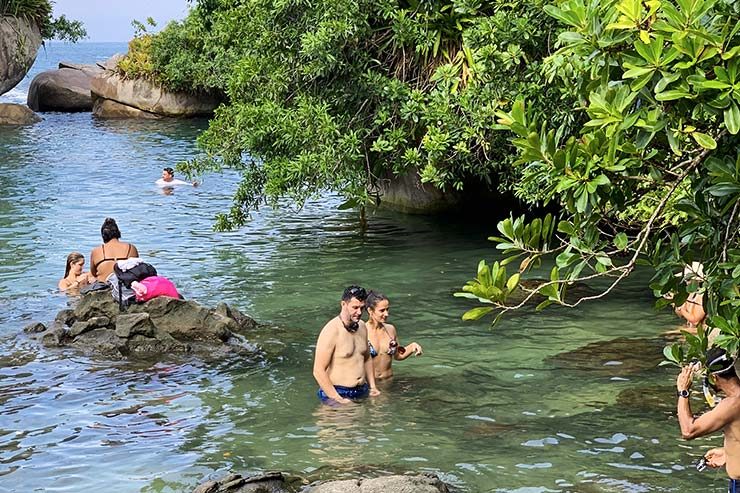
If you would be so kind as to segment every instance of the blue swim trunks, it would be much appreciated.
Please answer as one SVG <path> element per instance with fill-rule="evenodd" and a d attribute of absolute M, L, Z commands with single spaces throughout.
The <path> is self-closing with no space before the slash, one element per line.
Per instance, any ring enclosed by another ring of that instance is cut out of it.
<path fill-rule="evenodd" d="M 366 397 L 369 395 L 369 385 L 366 383 L 354 387 L 334 386 L 340 396 L 345 398 L 352 399 L 358 399 Z M 324 402 L 331 400 L 325 393 L 321 388 L 317 392 L 318 397 Z"/>
<path fill-rule="evenodd" d="M 730 479 L 729 482 L 729 486 L 728 493 L 740 493 L 740 480 L 736 479 Z"/>

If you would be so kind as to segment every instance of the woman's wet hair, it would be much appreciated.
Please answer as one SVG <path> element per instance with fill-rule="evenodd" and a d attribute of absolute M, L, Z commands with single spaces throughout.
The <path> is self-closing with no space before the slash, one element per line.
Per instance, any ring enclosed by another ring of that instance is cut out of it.
<path fill-rule="evenodd" d="M 69 275 L 71 268 L 72 264 L 74 264 L 81 260 L 84 262 L 84 257 L 81 253 L 77 252 L 71 252 L 67 257 L 64 278 L 65 278 Z"/>
<path fill-rule="evenodd" d="M 113 218 L 106 218 L 101 228 L 101 235 L 104 243 L 106 243 L 112 239 L 120 239 L 121 234 L 116 222 Z"/>
<path fill-rule="evenodd" d="M 384 301 L 388 301 L 388 298 L 382 293 L 375 291 L 371 290 L 368 294 L 366 300 L 366 307 L 373 309 L 376 307 L 379 302 Z"/>
<path fill-rule="evenodd" d="M 367 297 L 367 293 L 365 289 L 359 286 L 355 285 L 351 285 L 344 290 L 341 300 L 347 302 L 354 298 L 364 302 Z"/>
<path fill-rule="evenodd" d="M 174 171 L 172 167 L 167 167 L 163 168 L 163 171 L 167 172 L 170 175 L 174 177 Z"/>

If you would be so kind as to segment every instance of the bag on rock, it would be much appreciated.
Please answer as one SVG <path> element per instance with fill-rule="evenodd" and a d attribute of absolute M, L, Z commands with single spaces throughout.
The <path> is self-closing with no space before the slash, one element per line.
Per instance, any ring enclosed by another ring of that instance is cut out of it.
<path fill-rule="evenodd" d="M 165 296 L 175 298 L 181 298 L 174 284 L 167 278 L 159 276 L 151 276 L 139 281 L 133 281 L 132 286 L 137 302 L 144 302 L 159 296 Z"/>

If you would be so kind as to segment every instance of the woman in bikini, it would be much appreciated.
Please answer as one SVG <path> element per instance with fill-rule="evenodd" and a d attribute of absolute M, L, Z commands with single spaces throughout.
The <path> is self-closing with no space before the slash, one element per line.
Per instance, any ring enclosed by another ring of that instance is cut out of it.
<path fill-rule="evenodd" d="M 111 218 L 106 218 L 101 228 L 101 234 L 103 241 L 102 245 L 93 249 L 90 256 L 91 268 L 91 274 L 104 283 L 113 271 L 113 266 L 117 261 L 140 256 L 137 248 L 132 244 L 120 241 L 121 234 L 115 220 Z"/>
<path fill-rule="evenodd" d="M 368 342 L 370 354 L 373 359 L 373 366 L 376 379 L 384 379 L 393 376 L 392 365 L 393 360 L 403 360 L 412 355 L 417 356 L 423 354 L 421 346 L 416 341 L 402 347 L 398 342 L 397 328 L 387 322 L 389 314 L 389 299 L 381 293 L 371 290 L 367 297 L 366 302 L 369 318 L 366 324 L 368 329 Z"/>
<path fill-rule="evenodd" d="M 83 269 L 85 261 L 84 256 L 78 252 L 72 252 L 67 257 L 64 277 L 58 281 L 58 286 L 61 291 L 72 290 L 76 290 L 85 285 L 94 282 L 95 280 L 94 276 L 88 272 L 83 272 Z"/>

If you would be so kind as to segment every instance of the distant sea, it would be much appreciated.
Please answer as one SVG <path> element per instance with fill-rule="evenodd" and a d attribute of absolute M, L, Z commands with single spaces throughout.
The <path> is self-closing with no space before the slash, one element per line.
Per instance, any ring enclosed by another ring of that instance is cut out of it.
<path fill-rule="evenodd" d="M 91 64 L 104 61 L 117 53 L 125 54 L 128 49 L 127 42 L 111 42 L 99 43 L 89 42 L 71 43 L 56 41 L 47 41 L 44 46 L 40 47 L 35 63 L 24 79 L 14 88 L 0 97 L 0 103 L 14 103 L 25 104 L 27 100 L 28 90 L 33 79 L 36 75 L 44 71 L 58 68 L 59 62 L 63 61 L 84 64 Z"/>

